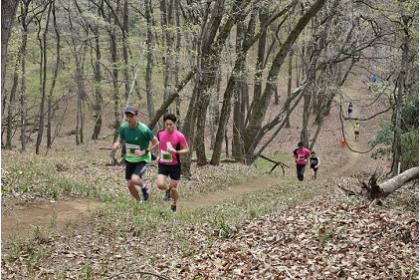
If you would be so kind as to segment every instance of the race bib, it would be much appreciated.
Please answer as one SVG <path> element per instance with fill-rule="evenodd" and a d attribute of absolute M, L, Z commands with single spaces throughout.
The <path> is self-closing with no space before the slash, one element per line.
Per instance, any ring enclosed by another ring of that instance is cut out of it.
<path fill-rule="evenodd" d="M 135 150 L 140 150 L 140 146 L 139 145 L 131 144 L 126 143 L 126 154 L 129 156 L 138 156 L 136 155 L 135 154 Z"/>
<path fill-rule="evenodd" d="M 166 151 L 161 150 L 160 152 L 161 154 L 160 161 L 163 162 L 169 163 L 172 162 L 172 154 Z"/>

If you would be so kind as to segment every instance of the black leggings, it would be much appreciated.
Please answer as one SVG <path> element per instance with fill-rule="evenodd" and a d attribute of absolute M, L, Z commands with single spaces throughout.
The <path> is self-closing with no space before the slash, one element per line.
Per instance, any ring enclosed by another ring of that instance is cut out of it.
<path fill-rule="evenodd" d="M 305 165 L 301 165 L 297 164 L 296 167 L 297 173 L 297 177 L 299 181 L 303 181 L 304 179 Z"/>

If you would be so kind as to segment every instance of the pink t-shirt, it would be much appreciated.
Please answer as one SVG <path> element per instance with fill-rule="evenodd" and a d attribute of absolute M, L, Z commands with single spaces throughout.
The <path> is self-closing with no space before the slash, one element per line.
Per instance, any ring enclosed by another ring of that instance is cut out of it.
<path fill-rule="evenodd" d="M 296 149 L 295 157 L 296 163 L 300 165 L 304 165 L 307 163 L 307 159 L 309 158 L 311 153 L 310 150 L 304 147 L 303 147 Z"/>
<path fill-rule="evenodd" d="M 158 131 L 159 147 L 160 147 L 159 156 L 160 156 L 159 163 L 165 165 L 175 165 L 180 164 L 179 155 L 177 154 L 172 154 L 168 152 L 168 147 L 171 146 L 176 150 L 179 150 L 187 147 L 187 142 L 184 135 L 180 132 L 178 130 L 174 130 L 170 135 L 164 130 L 159 132 Z"/>

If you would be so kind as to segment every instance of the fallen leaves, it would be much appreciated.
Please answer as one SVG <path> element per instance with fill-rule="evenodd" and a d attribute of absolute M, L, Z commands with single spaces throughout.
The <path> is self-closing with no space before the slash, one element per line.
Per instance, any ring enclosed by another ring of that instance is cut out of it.
<path fill-rule="evenodd" d="M 220 279 L 226 276 L 230 279 L 305 279 L 331 279 L 344 277 L 350 279 L 414 278 L 418 270 L 418 225 L 412 214 L 377 208 L 360 209 L 335 198 L 325 196 L 295 208 L 245 223 L 232 239 L 216 241 L 210 250 L 196 257 L 193 263 L 189 258 L 184 258 L 179 272 L 182 279 L 191 279 L 196 275 L 206 275 L 208 279 Z"/>

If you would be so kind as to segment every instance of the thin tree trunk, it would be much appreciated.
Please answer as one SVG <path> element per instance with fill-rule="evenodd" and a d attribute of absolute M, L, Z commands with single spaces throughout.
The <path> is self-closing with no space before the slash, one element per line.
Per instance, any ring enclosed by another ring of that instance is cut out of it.
<path fill-rule="evenodd" d="M 150 120 L 155 114 L 154 104 L 153 97 L 154 96 L 153 91 L 152 77 L 153 71 L 153 39 L 151 19 L 151 0 L 145 0 L 145 15 L 147 24 L 146 41 L 147 53 L 146 58 L 147 62 L 146 69 L 146 74 L 145 78 L 146 88 L 147 108 Z"/>
<path fill-rule="evenodd" d="M 292 86 L 292 77 L 293 59 L 293 47 L 290 51 L 289 55 L 288 66 L 288 74 L 287 91 L 287 95 L 289 99 L 290 97 Z M 290 128 L 290 115 L 288 115 L 285 122 L 285 126 L 286 128 Z M 289 110 L 288 106 L 286 109 Z"/>
<path fill-rule="evenodd" d="M 53 95 L 55 88 L 57 78 L 58 74 L 60 59 L 60 34 L 57 25 L 56 11 L 55 2 L 52 3 L 53 7 L 52 12 L 53 18 L 54 28 L 56 36 L 56 60 L 54 72 L 52 80 L 52 83 L 48 97 L 48 101 L 47 124 L 47 149 L 50 149 L 52 145 L 53 140 L 52 133 L 52 121 L 54 113 L 53 111 L 52 104 Z"/>
<path fill-rule="evenodd" d="M 99 40 L 99 30 L 96 25 L 93 31 L 95 38 L 95 55 L 94 74 L 94 78 L 95 82 L 94 87 L 94 91 L 95 101 L 94 108 L 95 115 L 94 113 L 95 123 L 93 133 L 91 138 L 94 140 L 97 140 L 101 131 L 102 123 L 102 113 L 103 99 L 101 91 L 101 80 L 102 82 L 101 66 L 100 62 L 101 58 L 101 52 Z"/>
<path fill-rule="evenodd" d="M 6 133 L 6 146 L 5 144 L 6 149 L 12 149 L 12 145 L 13 131 L 15 127 L 13 123 L 13 115 L 15 107 L 16 94 L 18 85 L 19 77 L 18 69 L 20 61 L 20 55 L 18 55 L 18 57 L 16 61 L 15 68 L 13 76 L 13 82 L 9 98 L 9 100 L 7 108 L 7 117 L 6 126 L 7 124 Z"/>
<path fill-rule="evenodd" d="M 258 45 L 257 58 L 255 75 L 254 90 L 254 100 L 258 101 L 261 95 L 262 91 L 262 76 L 264 68 L 264 64 L 266 48 L 267 32 L 268 31 L 264 30 L 258 42 Z M 261 11 L 259 16 L 261 24 L 262 24 L 267 20 L 267 16 L 268 16 L 265 9 Z"/>
<path fill-rule="evenodd" d="M 402 121 L 402 115 L 403 97 L 405 89 L 405 82 L 407 73 L 407 69 L 409 46 L 409 33 L 408 28 L 406 24 L 406 20 L 402 20 L 405 24 L 404 29 L 405 35 L 403 39 L 401 63 L 401 67 L 398 79 L 398 84 L 397 95 L 395 99 L 395 105 L 396 103 L 394 114 L 394 136 L 392 150 L 393 154 L 392 171 L 394 175 L 398 175 L 398 166 L 401 160 L 401 139 L 402 131 L 401 127 Z"/>
<path fill-rule="evenodd" d="M 169 0 L 168 3 L 170 5 L 165 5 L 165 11 L 161 11 L 166 17 L 165 21 L 162 25 L 162 28 L 165 35 L 166 45 L 165 63 L 164 78 L 164 100 L 168 99 L 169 94 L 172 90 L 171 87 L 173 84 L 173 57 L 172 59 L 173 53 L 173 44 L 174 38 L 170 29 L 173 25 L 173 12 L 174 0 Z M 160 1 L 164 2 L 165 0 Z"/>
<path fill-rule="evenodd" d="M 222 77 L 221 76 L 221 72 L 219 72 L 218 75 L 216 85 L 216 91 L 214 95 L 212 96 L 211 101 L 211 149 L 214 149 L 214 147 L 216 136 L 217 128 L 219 120 L 219 114 L 220 116 L 219 109 L 219 100 L 221 85 L 221 81 Z"/>
<path fill-rule="evenodd" d="M 84 64 L 85 46 L 81 49 L 83 50 L 82 54 L 75 53 L 76 69 L 75 77 L 77 88 L 77 110 L 76 133 L 76 144 L 78 145 L 84 143 L 84 117 L 83 104 L 86 97 L 86 92 L 84 82 Z"/>
<path fill-rule="evenodd" d="M 123 7 L 123 25 L 121 29 L 122 33 L 122 38 L 123 42 L 122 47 L 122 51 L 124 62 L 123 72 L 125 83 L 124 81 L 125 93 L 125 101 L 129 100 L 130 85 L 129 64 L 128 42 L 128 16 L 129 18 L 128 9 L 128 0 L 124 0 Z"/>
<path fill-rule="evenodd" d="M 245 91 L 244 82 L 246 79 L 245 69 L 246 57 L 244 57 L 241 61 L 240 69 L 238 73 L 235 78 L 235 88 L 234 109 L 233 113 L 232 140 L 232 157 L 236 160 L 242 162 L 244 154 L 243 145 L 243 136 L 244 122 L 243 124 L 244 116 L 243 108 L 242 104 L 244 91 Z M 243 22 L 237 24 L 236 48 L 237 56 L 241 56 L 242 48 L 242 44 L 244 43 L 245 29 Z"/>
<path fill-rule="evenodd" d="M 176 22 L 176 41 L 175 50 L 176 54 L 174 72 L 175 80 L 175 84 L 178 85 L 179 83 L 180 56 L 181 44 L 181 34 L 180 27 L 181 29 L 180 14 L 180 0 L 175 0 L 175 6 L 174 6 Z M 175 114 L 177 117 L 178 123 L 182 123 L 181 118 L 181 111 L 180 113 L 181 105 L 181 101 L 180 97 L 177 97 L 176 100 L 175 110 Z"/>
<path fill-rule="evenodd" d="M 224 137 L 225 143 L 225 152 L 226 158 L 229 158 L 229 140 L 227 132 L 227 129 L 225 129 Z"/>
<path fill-rule="evenodd" d="M 26 19 L 28 11 L 28 7 L 26 4 L 21 10 L 21 18 L 22 34 L 21 57 L 21 76 L 20 101 L 20 128 L 21 126 L 20 137 L 21 147 L 22 151 L 26 151 L 26 141 L 27 143 L 26 132 L 27 107 L 26 98 L 26 64 L 27 42 L 28 31 L 27 26 Z"/>
<path fill-rule="evenodd" d="M 50 16 L 52 8 L 52 4 L 49 4 L 46 23 L 45 28 L 42 39 L 39 36 L 41 55 L 41 66 L 40 72 L 41 81 L 40 79 L 41 88 L 40 86 L 41 97 L 39 117 L 39 122 L 37 139 L 36 144 L 36 154 L 39 154 L 44 130 L 44 124 L 45 118 L 44 114 L 45 108 L 46 86 L 47 72 L 47 36 L 49 24 Z M 39 27 L 41 31 L 41 20 L 39 20 Z"/>
<path fill-rule="evenodd" d="M 110 30 L 109 33 L 110 44 L 110 48 L 112 67 L 112 74 L 113 94 L 114 116 L 114 143 L 118 136 L 118 131 L 120 124 L 120 116 L 121 114 L 119 90 L 119 82 L 118 80 L 119 76 L 119 72 L 117 67 L 118 59 L 116 36 L 116 35 L 114 30 Z"/>

